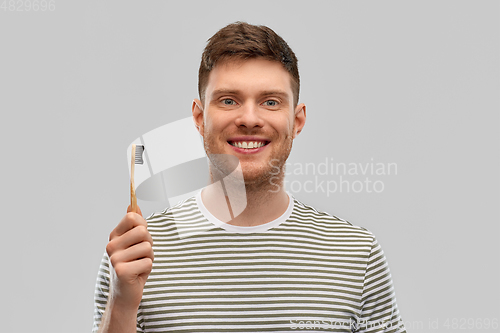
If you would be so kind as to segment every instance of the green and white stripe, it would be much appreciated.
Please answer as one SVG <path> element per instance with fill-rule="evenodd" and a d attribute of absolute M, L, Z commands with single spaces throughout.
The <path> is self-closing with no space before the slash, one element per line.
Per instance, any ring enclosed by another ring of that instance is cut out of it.
<path fill-rule="evenodd" d="M 148 218 L 148 228 L 154 240 L 155 261 L 146 285 L 138 314 L 137 332 L 302 332 L 322 330 L 332 332 L 405 332 L 397 307 L 389 269 L 383 252 L 373 235 L 365 229 L 331 215 L 319 212 L 291 197 L 288 211 L 277 220 L 255 227 L 234 227 L 218 221 L 204 208 L 199 194 L 161 213 L 154 214 Z M 95 299 L 94 331 L 96 331 L 106 305 L 109 281 L 109 259 L 105 254 L 98 274 Z"/>

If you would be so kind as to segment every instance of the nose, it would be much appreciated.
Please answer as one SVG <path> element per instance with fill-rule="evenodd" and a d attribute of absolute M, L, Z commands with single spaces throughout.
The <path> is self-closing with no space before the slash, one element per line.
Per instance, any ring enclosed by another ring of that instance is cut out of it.
<path fill-rule="evenodd" d="M 258 106 L 252 103 L 247 103 L 237 111 L 241 112 L 240 113 L 235 120 L 235 125 L 241 128 L 245 128 L 252 129 L 256 127 L 264 127 L 264 121 L 261 113 Z"/>

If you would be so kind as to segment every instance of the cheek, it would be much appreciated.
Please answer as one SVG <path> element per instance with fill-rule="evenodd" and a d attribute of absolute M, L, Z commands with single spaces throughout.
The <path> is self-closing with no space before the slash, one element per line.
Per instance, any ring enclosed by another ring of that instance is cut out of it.
<path fill-rule="evenodd" d="M 204 132 L 206 136 L 212 136 L 216 131 L 214 127 L 213 121 L 209 120 L 210 119 L 205 119 L 204 124 Z"/>
<path fill-rule="evenodd" d="M 287 118 L 284 122 L 283 126 L 281 128 L 281 133 L 284 133 L 284 136 L 288 138 L 289 137 L 293 137 L 294 129 L 295 126 L 294 121 L 293 119 Z"/>
<path fill-rule="evenodd" d="M 220 116 L 216 117 L 214 116 L 210 116 L 212 117 L 207 117 L 204 121 L 205 131 L 209 131 L 211 133 L 219 133 L 223 131 L 227 128 L 230 123 L 228 117 Z"/>
<path fill-rule="evenodd" d="M 204 140 L 213 144 L 214 144 L 220 140 L 224 137 L 224 128 L 219 125 L 221 124 L 213 121 L 207 120 L 205 124 L 204 125 Z"/>

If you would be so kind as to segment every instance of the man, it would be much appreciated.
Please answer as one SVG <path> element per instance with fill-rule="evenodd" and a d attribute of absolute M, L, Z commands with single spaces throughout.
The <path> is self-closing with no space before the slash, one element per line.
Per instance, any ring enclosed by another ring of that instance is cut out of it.
<path fill-rule="evenodd" d="M 97 280 L 94 331 L 105 332 L 219 332 L 310 331 L 321 329 L 345 332 L 405 332 L 397 307 L 390 274 L 383 253 L 374 236 L 370 232 L 331 215 L 317 211 L 288 195 L 283 188 L 284 166 L 292 147 L 292 141 L 303 129 L 306 118 L 306 106 L 298 103 L 300 83 L 296 57 L 284 40 L 268 28 L 238 22 L 222 29 L 210 39 L 203 53 L 199 73 L 199 98 L 192 102 L 193 119 L 204 140 L 204 146 L 209 159 L 212 184 L 195 196 L 161 213 L 154 214 L 145 221 L 139 213 L 128 212 L 111 234 Z M 238 192 L 238 173 L 244 177 L 244 193 Z"/>

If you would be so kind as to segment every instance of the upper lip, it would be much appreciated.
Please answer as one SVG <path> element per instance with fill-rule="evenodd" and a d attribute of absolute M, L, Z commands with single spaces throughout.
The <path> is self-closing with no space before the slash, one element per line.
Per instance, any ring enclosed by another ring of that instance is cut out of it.
<path fill-rule="evenodd" d="M 265 138 L 264 138 L 252 136 L 243 136 L 239 137 L 234 137 L 227 140 L 229 142 L 267 142 L 271 141 Z"/>

